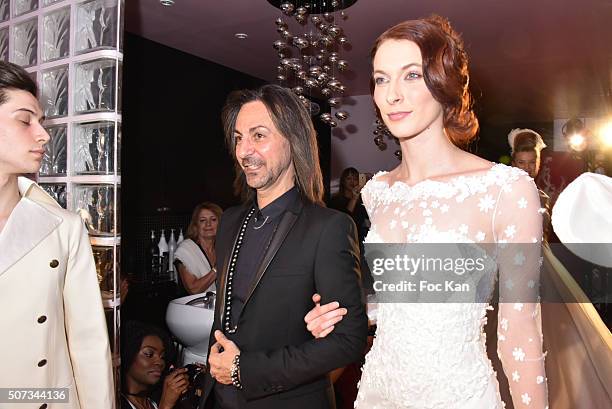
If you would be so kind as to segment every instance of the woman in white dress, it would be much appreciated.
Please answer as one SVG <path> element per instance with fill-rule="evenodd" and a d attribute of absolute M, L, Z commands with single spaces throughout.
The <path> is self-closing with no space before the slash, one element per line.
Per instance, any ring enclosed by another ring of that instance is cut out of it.
<path fill-rule="evenodd" d="M 181 279 L 184 289 L 191 295 L 211 291 L 216 293 L 216 272 L 215 265 L 216 261 L 215 248 L 215 242 L 218 224 L 223 210 L 217 205 L 210 202 L 203 202 L 196 206 L 193 211 L 190 223 L 187 230 L 187 239 L 181 242 L 176 251 L 174 262 Z"/>
<path fill-rule="evenodd" d="M 361 191 L 372 225 L 365 243 L 502 243 L 502 250 L 495 255 L 501 298 L 512 302 L 500 304 L 498 353 L 509 381 L 514 408 L 547 408 L 547 392 L 537 298 L 542 228 L 538 191 L 532 179 L 522 170 L 488 162 L 461 149 L 477 133 L 478 123 L 471 108 L 466 54 L 461 40 L 444 18 L 433 16 L 426 19 L 407 21 L 390 28 L 376 40 L 372 53 L 373 73 L 371 87 L 378 116 L 400 142 L 403 162 L 391 172 L 379 172 Z M 482 302 L 458 303 L 382 303 L 378 304 L 376 340 L 366 358 L 355 408 L 476 409 L 500 409 L 504 407 L 499 393 L 496 375 L 487 356 L 483 331 L 488 303 Z M 324 336 L 341 317 L 326 312 L 338 305 L 334 303 L 327 306 L 318 306 L 306 317 L 309 329 L 316 336 Z M 486 294 L 492 294 L 495 269 L 484 279 Z M 518 243 L 530 243 L 523 251 L 517 251 Z"/>

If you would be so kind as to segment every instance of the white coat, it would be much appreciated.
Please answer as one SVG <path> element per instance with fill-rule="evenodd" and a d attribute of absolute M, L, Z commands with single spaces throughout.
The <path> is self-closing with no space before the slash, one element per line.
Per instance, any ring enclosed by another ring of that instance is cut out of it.
<path fill-rule="evenodd" d="M 0 236 L 0 388 L 69 388 L 69 404 L 39 402 L 24 404 L 0 403 L 0 408 L 28 409 L 32 408 L 63 409 L 110 409 L 115 407 L 111 357 L 105 319 L 92 252 L 87 233 L 79 216 L 63 209 L 35 183 L 19 177 L 20 201 L 11 214 Z"/>

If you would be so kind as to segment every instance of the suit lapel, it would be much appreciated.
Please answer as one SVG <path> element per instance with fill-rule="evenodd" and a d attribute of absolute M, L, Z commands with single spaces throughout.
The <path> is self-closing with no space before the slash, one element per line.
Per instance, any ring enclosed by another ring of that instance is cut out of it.
<path fill-rule="evenodd" d="M 267 248 L 260 264 L 257 269 L 255 276 L 249 288 L 248 294 L 243 307 L 242 312 L 243 312 L 253 293 L 267 269 L 283 243 L 287 235 L 295 223 L 303 207 L 301 200 L 298 199 L 293 207 L 284 212 L 280 221 L 272 236 L 270 244 Z"/>
<path fill-rule="evenodd" d="M 249 203 L 241 212 L 234 226 L 231 226 L 233 240 L 231 248 L 225 253 L 221 273 L 219 277 L 217 299 L 220 306 L 217 310 L 217 316 L 222 326 L 223 324 L 221 321 L 226 303 L 226 284 L 230 260 L 235 248 L 238 238 L 238 234 L 246 216 L 251 207 Z"/>
<path fill-rule="evenodd" d="M 37 202 L 49 202 L 57 207 L 57 205 L 40 187 L 32 183 L 23 183 L 20 177 L 19 186 L 22 197 L 12 213 L 0 236 L 0 275 L 4 274 L 11 267 L 25 256 L 60 225 L 62 218 Z"/>

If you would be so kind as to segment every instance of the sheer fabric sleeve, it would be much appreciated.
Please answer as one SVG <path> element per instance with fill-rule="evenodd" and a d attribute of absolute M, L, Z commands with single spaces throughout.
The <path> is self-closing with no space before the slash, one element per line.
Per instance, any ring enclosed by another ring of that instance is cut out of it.
<path fill-rule="evenodd" d="M 514 408 L 532 408 L 543 409 L 548 407 L 547 388 L 542 341 L 539 301 L 539 283 L 541 259 L 542 217 L 538 192 L 533 180 L 522 172 L 513 174 L 512 178 L 501 187 L 494 216 L 493 227 L 498 250 L 499 284 L 500 292 L 498 326 L 498 342 L 497 351 L 508 379 Z"/>

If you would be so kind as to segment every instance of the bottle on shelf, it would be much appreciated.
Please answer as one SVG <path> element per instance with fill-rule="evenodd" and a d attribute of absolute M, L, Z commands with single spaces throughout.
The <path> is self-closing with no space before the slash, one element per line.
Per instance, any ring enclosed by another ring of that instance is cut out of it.
<path fill-rule="evenodd" d="M 156 243 L 154 230 L 151 230 L 150 240 L 147 251 L 147 259 L 146 272 L 147 276 L 144 278 L 147 280 L 153 280 L 158 275 L 160 270 L 159 257 L 159 248 L 157 243 Z"/>
<path fill-rule="evenodd" d="M 177 242 L 177 246 L 178 248 L 178 244 L 179 246 L 183 240 L 184 241 L 183 231 L 181 227 Z"/>
<path fill-rule="evenodd" d="M 160 238 L 158 244 L 159 253 L 160 267 L 160 274 L 165 275 L 168 271 L 168 245 L 165 238 L 165 232 L 163 228 L 160 233 Z"/>
<path fill-rule="evenodd" d="M 176 274 L 174 266 L 174 255 L 177 247 L 177 243 L 175 239 L 175 235 L 174 230 L 176 229 L 171 229 L 171 233 L 168 245 L 169 267 L 170 276 L 172 280 L 176 281 Z"/>

